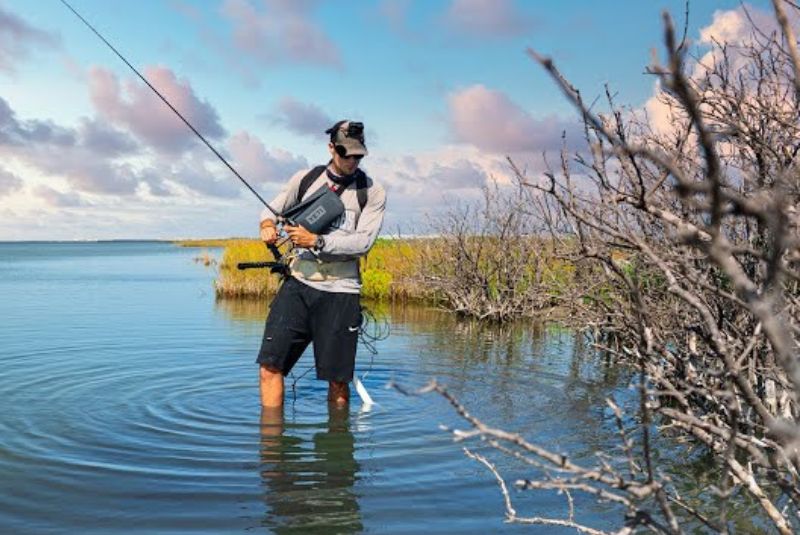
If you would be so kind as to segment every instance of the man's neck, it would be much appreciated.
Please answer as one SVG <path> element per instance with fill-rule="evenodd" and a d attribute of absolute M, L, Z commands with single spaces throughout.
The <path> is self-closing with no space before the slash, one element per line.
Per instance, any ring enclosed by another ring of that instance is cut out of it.
<path fill-rule="evenodd" d="M 335 164 L 331 162 L 327 167 L 328 175 L 332 174 L 336 176 L 336 177 L 340 177 L 344 176 L 344 174 Z"/>
<path fill-rule="evenodd" d="M 327 166 L 326 172 L 328 177 L 335 182 L 341 183 L 342 182 L 346 182 L 352 179 L 358 170 L 357 168 L 352 174 L 348 175 L 344 173 L 333 163 Z"/>

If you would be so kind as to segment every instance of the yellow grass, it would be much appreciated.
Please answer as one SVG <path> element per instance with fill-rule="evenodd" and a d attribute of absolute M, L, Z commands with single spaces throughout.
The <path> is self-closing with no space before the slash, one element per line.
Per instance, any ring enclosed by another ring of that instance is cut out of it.
<path fill-rule="evenodd" d="M 362 280 L 362 296 L 369 299 L 382 300 L 420 300 L 424 298 L 423 286 L 419 279 L 421 259 L 419 249 L 415 247 L 416 240 L 384 239 L 378 239 L 366 258 L 362 262 L 361 266 Z"/>
<path fill-rule="evenodd" d="M 367 257 L 362 262 L 362 297 L 375 300 L 418 299 L 423 297 L 423 292 L 419 291 L 420 284 L 414 284 L 419 262 L 419 255 L 412 240 L 401 240 L 379 239 Z M 273 294 L 277 289 L 280 276 L 271 274 L 268 269 L 259 269 L 237 270 L 237 263 L 245 262 L 272 261 L 272 258 L 262 241 L 250 239 L 225 240 L 225 247 L 219 269 L 219 275 L 214 283 L 217 297 L 245 297 L 258 298 Z"/>
<path fill-rule="evenodd" d="M 219 238 L 215 239 L 196 239 L 178 240 L 171 242 L 180 247 L 216 248 L 221 248 L 226 246 L 233 241 L 240 240 L 243 238 Z"/>
<path fill-rule="evenodd" d="M 377 301 L 400 301 L 433 302 L 439 298 L 424 279 L 426 258 L 445 257 L 431 254 L 431 250 L 441 250 L 443 243 L 441 239 L 434 238 L 414 239 L 390 239 L 380 238 L 361 263 L 362 285 L 362 297 Z M 241 262 L 272 261 L 272 256 L 261 241 L 252 239 L 225 240 L 226 244 L 219 267 L 219 274 L 214 283 L 217 296 L 223 298 L 231 297 L 260 298 L 270 296 L 276 292 L 280 281 L 279 275 L 270 274 L 269 269 L 238 270 L 236 266 Z M 553 256 L 551 252 L 545 256 L 541 277 L 551 291 L 568 288 L 576 283 L 574 266 Z M 448 271 L 455 277 L 459 277 L 459 265 L 448 266 Z"/>
<path fill-rule="evenodd" d="M 275 260 L 262 241 L 250 239 L 237 239 L 228 241 L 223 252 L 222 260 L 219 267 L 219 276 L 214 282 L 215 290 L 218 297 L 247 297 L 254 298 L 263 297 L 273 294 L 278 289 L 279 276 L 270 273 L 269 269 L 256 269 L 238 270 L 237 265 L 241 262 L 258 262 Z"/>

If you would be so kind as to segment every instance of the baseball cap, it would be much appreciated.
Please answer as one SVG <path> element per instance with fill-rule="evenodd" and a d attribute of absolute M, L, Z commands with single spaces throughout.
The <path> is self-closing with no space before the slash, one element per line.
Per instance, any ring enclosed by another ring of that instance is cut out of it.
<path fill-rule="evenodd" d="M 369 153 L 365 145 L 363 129 L 364 129 L 363 123 L 346 120 L 344 121 L 339 121 L 326 131 L 330 136 L 330 140 L 334 145 L 343 147 L 346 151 L 346 156 L 364 156 Z"/>

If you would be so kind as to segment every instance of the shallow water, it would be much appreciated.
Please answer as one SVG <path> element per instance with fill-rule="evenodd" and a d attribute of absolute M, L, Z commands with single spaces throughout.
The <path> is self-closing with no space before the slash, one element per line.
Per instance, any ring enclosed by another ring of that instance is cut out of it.
<path fill-rule="evenodd" d="M 610 449 L 616 441 L 602 400 L 619 381 L 587 356 L 578 337 L 560 329 L 522 326 L 504 330 L 456 321 L 450 315 L 424 308 L 373 308 L 387 319 L 392 335 L 378 344 L 375 359 L 362 347 L 357 371 L 378 405 L 366 412 L 355 395 L 349 410 L 328 410 L 324 383 L 313 380 L 313 371 L 298 380 L 282 414 L 262 413 L 258 403 L 255 355 L 259 345 L 267 303 L 234 301 L 216 302 L 211 284 L 215 272 L 192 260 L 201 251 L 152 242 L 72 244 L 0 244 L 0 390 L 4 396 L 0 416 L 0 533 L 512 533 L 573 533 L 545 527 L 504 524 L 503 501 L 493 477 L 483 466 L 468 458 L 440 426 L 465 427 L 451 407 L 438 395 L 409 397 L 385 386 L 391 380 L 412 390 L 437 377 L 478 417 L 580 460 Z M 554 494 L 511 491 L 520 514 L 566 516 L 565 498 Z M 621 515 L 589 502 L 579 502 L 584 520 L 598 528 L 616 525 Z M 509 483 L 529 473 L 524 465 L 490 452 Z M 307 370 L 313 360 L 306 354 L 297 366 L 295 378 Z M 472 442 L 475 451 L 488 452 L 484 445 Z"/>

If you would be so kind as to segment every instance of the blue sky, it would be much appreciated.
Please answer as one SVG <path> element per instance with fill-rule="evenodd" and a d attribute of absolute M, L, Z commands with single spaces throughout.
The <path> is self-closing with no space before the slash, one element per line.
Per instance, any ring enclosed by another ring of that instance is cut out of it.
<path fill-rule="evenodd" d="M 602 94 L 608 82 L 620 103 L 642 108 L 654 94 L 654 79 L 644 73 L 653 49 L 662 52 L 662 10 L 670 12 L 682 32 L 685 6 L 682 0 L 641 1 L 384 0 L 338 1 L 288 0 L 125 1 L 71 0 L 72 5 L 172 99 L 250 181 L 269 199 L 295 170 L 327 160 L 325 126 L 343 117 L 365 121 L 371 154 L 362 166 L 388 189 L 389 203 L 384 233 L 413 233 L 439 203 L 473 198 L 483 182 L 509 174 L 503 160 L 509 155 L 535 173 L 542 169 L 542 153 L 556 151 L 561 131 L 576 129 L 576 115 L 548 77 L 525 53 L 527 46 L 554 58 L 560 69 L 589 100 Z M 0 0 L 0 240 L 254 236 L 260 205 L 126 68 L 123 64 L 57 0 Z M 724 34 L 743 13 L 739 1 L 692 1 L 687 35 L 702 53 L 702 32 Z M 746 3 L 753 14 L 769 13 L 768 1 Z"/>

